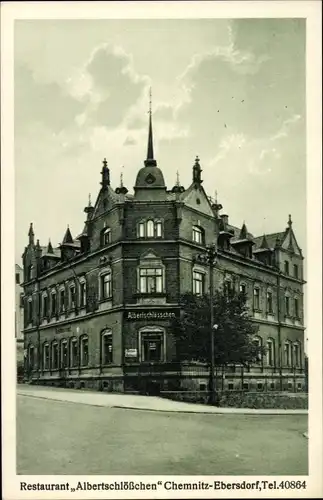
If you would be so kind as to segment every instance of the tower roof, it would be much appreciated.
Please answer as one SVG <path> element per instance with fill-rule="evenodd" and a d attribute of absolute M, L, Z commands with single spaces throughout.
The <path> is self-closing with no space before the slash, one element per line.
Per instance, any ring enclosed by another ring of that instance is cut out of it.
<path fill-rule="evenodd" d="M 69 244 L 73 244 L 74 242 L 70 231 L 69 226 L 68 226 L 63 239 L 62 244 L 62 245 Z"/>

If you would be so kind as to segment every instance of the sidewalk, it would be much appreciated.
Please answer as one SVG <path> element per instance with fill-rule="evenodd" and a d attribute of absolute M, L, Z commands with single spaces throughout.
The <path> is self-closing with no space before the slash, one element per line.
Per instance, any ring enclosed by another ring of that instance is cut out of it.
<path fill-rule="evenodd" d="M 103 407 L 165 412 L 195 413 L 212 414 L 229 414 L 272 415 L 307 415 L 309 410 L 303 409 L 290 410 L 278 409 L 260 409 L 238 408 L 223 408 L 213 407 L 205 405 L 173 401 L 158 397 L 148 396 L 94 392 L 71 389 L 62 389 L 50 387 L 46 387 L 25 385 L 17 385 L 17 395 L 59 401 Z"/>

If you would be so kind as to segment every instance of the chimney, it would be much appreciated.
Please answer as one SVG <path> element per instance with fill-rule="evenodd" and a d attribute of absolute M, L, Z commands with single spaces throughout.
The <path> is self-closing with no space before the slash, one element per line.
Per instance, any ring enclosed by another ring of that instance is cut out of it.
<path fill-rule="evenodd" d="M 220 216 L 222 220 L 225 225 L 229 224 L 228 215 L 223 214 Z"/>

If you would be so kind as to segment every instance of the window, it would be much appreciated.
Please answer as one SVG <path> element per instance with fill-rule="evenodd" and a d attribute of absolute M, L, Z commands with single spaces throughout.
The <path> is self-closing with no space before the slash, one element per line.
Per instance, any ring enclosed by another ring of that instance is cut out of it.
<path fill-rule="evenodd" d="M 71 285 L 69 289 L 69 304 L 71 309 L 74 309 L 75 307 L 75 285 Z"/>
<path fill-rule="evenodd" d="M 246 285 L 243 283 L 242 282 L 239 286 L 239 291 L 242 295 L 246 295 Z"/>
<path fill-rule="evenodd" d="M 112 297 L 112 275 L 111 271 L 110 271 L 102 275 L 101 276 L 101 300 L 103 300 L 108 299 Z"/>
<path fill-rule="evenodd" d="M 32 299 L 29 299 L 27 305 L 27 324 L 28 324 L 32 323 L 33 315 L 33 308 Z"/>
<path fill-rule="evenodd" d="M 157 293 L 163 293 L 163 268 L 140 268 L 139 272 L 140 288 L 140 293 L 146 294 Z"/>
<path fill-rule="evenodd" d="M 289 296 L 285 296 L 285 315 L 288 316 L 290 315 L 290 300 Z"/>
<path fill-rule="evenodd" d="M 154 237 L 154 222 L 152 220 L 148 220 L 147 223 L 147 235 L 148 239 L 150 237 Z"/>
<path fill-rule="evenodd" d="M 151 331 L 153 332 L 147 332 L 141 333 L 141 362 L 162 362 L 164 358 L 163 349 L 164 351 L 164 336 L 162 332 L 157 332 Z"/>
<path fill-rule="evenodd" d="M 60 312 L 64 312 L 65 310 L 65 289 L 61 289 L 59 293 L 59 300 Z"/>
<path fill-rule="evenodd" d="M 289 263 L 290 262 L 286 261 L 284 263 L 284 270 L 285 274 L 289 275 Z"/>
<path fill-rule="evenodd" d="M 253 340 L 253 345 L 254 343 L 255 347 L 260 348 L 262 347 L 262 341 L 261 337 L 255 337 Z M 260 351 L 257 355 L 257 357 L 256 362 L 258 363 L 262 362 L 262 355 Z"/>
<path fill-rule="evenodd" d="M 111 243 L 111 229 L 109 228 L 107 228 L 103 230 L 103 234 L 102 241 L 103 245 L 107 245 Z"/>
<path fill-rule="evenodd" d="M 249 391 L 249 383 L 245 383 L 247 382 L 243 383 L 243 390 L 245 391 Z"/>
<path fill-rule="evenodd" d="M 85 307 L 86 303 L 86 284 L 85 282 L 81 282 L 80 285 L 80 308 Z"/>
<path fill-rule="evenodd" d="M 271 291 L 267 291 L 267 311 L 269 314 L 273 314 L 273 295 Z"/>
<path fill-rule="evenodd" d="M 55 316 L 57 312 L 57 301 L 56 292 L 53 292 L 51 296 L 51 312 L 52 316 Z"/>
<path fill-rule="evenodd" d="M 58 345 L 56 341 L 52 344 L 52 369 L 54 370 L 58 369 L 58 360 L 59 358 Z"/>
<path fill-rule="evenodd" d="M 293 364 L 295 367 L 299 367 L 300 365 L 300 346 L 298 342 L 295 342 L 293 348 Z"/>
<path fill-rule="evenodd" d="M 275 344 L 273 339 L 268 339 L 267 344 L 267 365 L 272 367 L 275 366 Z"/>
<path fill-rule="evenodd" d="M 289 341 L 286 341 L 284 345 L 284 358 L 286 368 L 291 366 L 291 354 L 292 356 L 291 349 L 291 345 Z"/>
<path fill-rule="evenodd" d="M 275 390 L 275 383 L 273 382 L 272 381 L 269 385 L 269 389 L 271 390 Z"/>
<path fill-rule="evenodd" d="M 294 276 L 297 280 L 298 278 L 298 265 L 296 264 L 295 263 L 293 267 L 294 269 Z"/>
<path fill-rule="evenodd" d="M 50 366 L 50 351 L 49 344 L 47 343 L 45 343 L 43 347 L 43 369 L 45 370 L 49 370 Z"/>
<path fill-rule="evenodd" d="M 205 275 L 202 273 L 197 271 L 193 271 L 193 294 L 198 295 L 200 296 L 204 294 L 205 280 Z"/>
<path fill-rule="evenodd" d="M 295 318 L 299 318 L 299 302 L 298 298 L 295 298 L 294 301 L 294 314 Z"/>
<path fill-rule="evenodd" d="M 70 344 L 70 359 L 71 367 L 75 368 L 76 367 L 78 366 L 78 342 L 76 338 L 72 338 Z"/>
<path fill-rule="evenodd" d="M 259 288 L 254 288 L 254 292 L 253 303 L 254 310 L 259 310 L 260 308 L 260 292 Z"/>
<path fill-rule="evenodd" d="M 48 315 L 48 298 L 47 294 L 43 296 L 43 312 L 42 316 L 45 317 L 49 316 Z"/>
<path fill-rule="evenodd" d="M 193 226 L 192 234 L 192 238 L 194 242 L 199 244 L 203 244 L 203 232 L 202 228 L 201 228 L 197 226 Z"/>
<path fill-rule="evenodd" d="M 16 284 L 20 284 L 20 277 L 19 273 L 16 273 L 15 276 L 15 280 Z"/>
<path fill-rule="evenodd" d="M 28 361 L 29 367 L 32 371 L 34 369 L 35 363 L 35 350 L 33 345 L 30 345 L 28 351 Z"/>
<path fill-rule="evenodd" d="M 81 350 L 81 366 L 87 366 L 89 362 L 89 357 L 88 342 L 88 338 L 89 337 L 85 336 L 81 338 L 81 342 L 80 346 Z"/>
<path fill-rule="evenodd" d="M 158 220 L 148 219 L 150 220 L 139 222 L 137 228 L 137 236 L 140 238 L 161 238 L 163 235 L 163 226 L 162 221 Z"/>
<path fill-rule="evenodd" d="M 229 384 L 228 382 L 228 389 L 229 391 L 233 391 L 234 389 L 234 385 L 231 381 Z"/>
<path fill-rule="evenodd" d="M 229 295 L 231 294 L 233 290 L 233 286 L 232 282 L 228 279 L 226 279 L 224 283 L 224 289 L 225 293 Z"/>
<path fill-rule="evenodd" d="M 61 343 L 61 366 L 62 368 L 66 368 L 68 365 L 68 345 L 66 340 L 62 340 Z"/>
<path fill-rule="evenodd" d="M 257 390 L 262 391 L 264 387 L 262 382 L 258 382 L 257 385 Z"/>
<path fill-rule="evenodd" d="M 102 350 L 102 364 L 106 365 L 107 364 L 111 364 L 113 361 L 113 353 L 112 336 L 112 332 L 110 331 L 104 331 L 102 335 L 102 342 L 101 346 Z"/>

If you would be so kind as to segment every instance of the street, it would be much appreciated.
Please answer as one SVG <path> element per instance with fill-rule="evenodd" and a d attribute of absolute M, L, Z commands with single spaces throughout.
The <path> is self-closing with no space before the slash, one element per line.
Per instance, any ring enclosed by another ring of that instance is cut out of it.
<path fill-rule="evenodd" d="M 43 399 L 26 394 L 17 395 L 17 474 L 64 474 L 87 475 L 95 474 L 110 475 L 123 474 L 248 475 L 306 475 L 308 470 L 307 453 L 308 440 L 302 434 L 307 431 L 307 415 L 275 415 L 205 414 L 166 412 L 96 406 L 60 400 Z M 56 393 L 61 393 L 64 400 L 64 389 Z"/>

